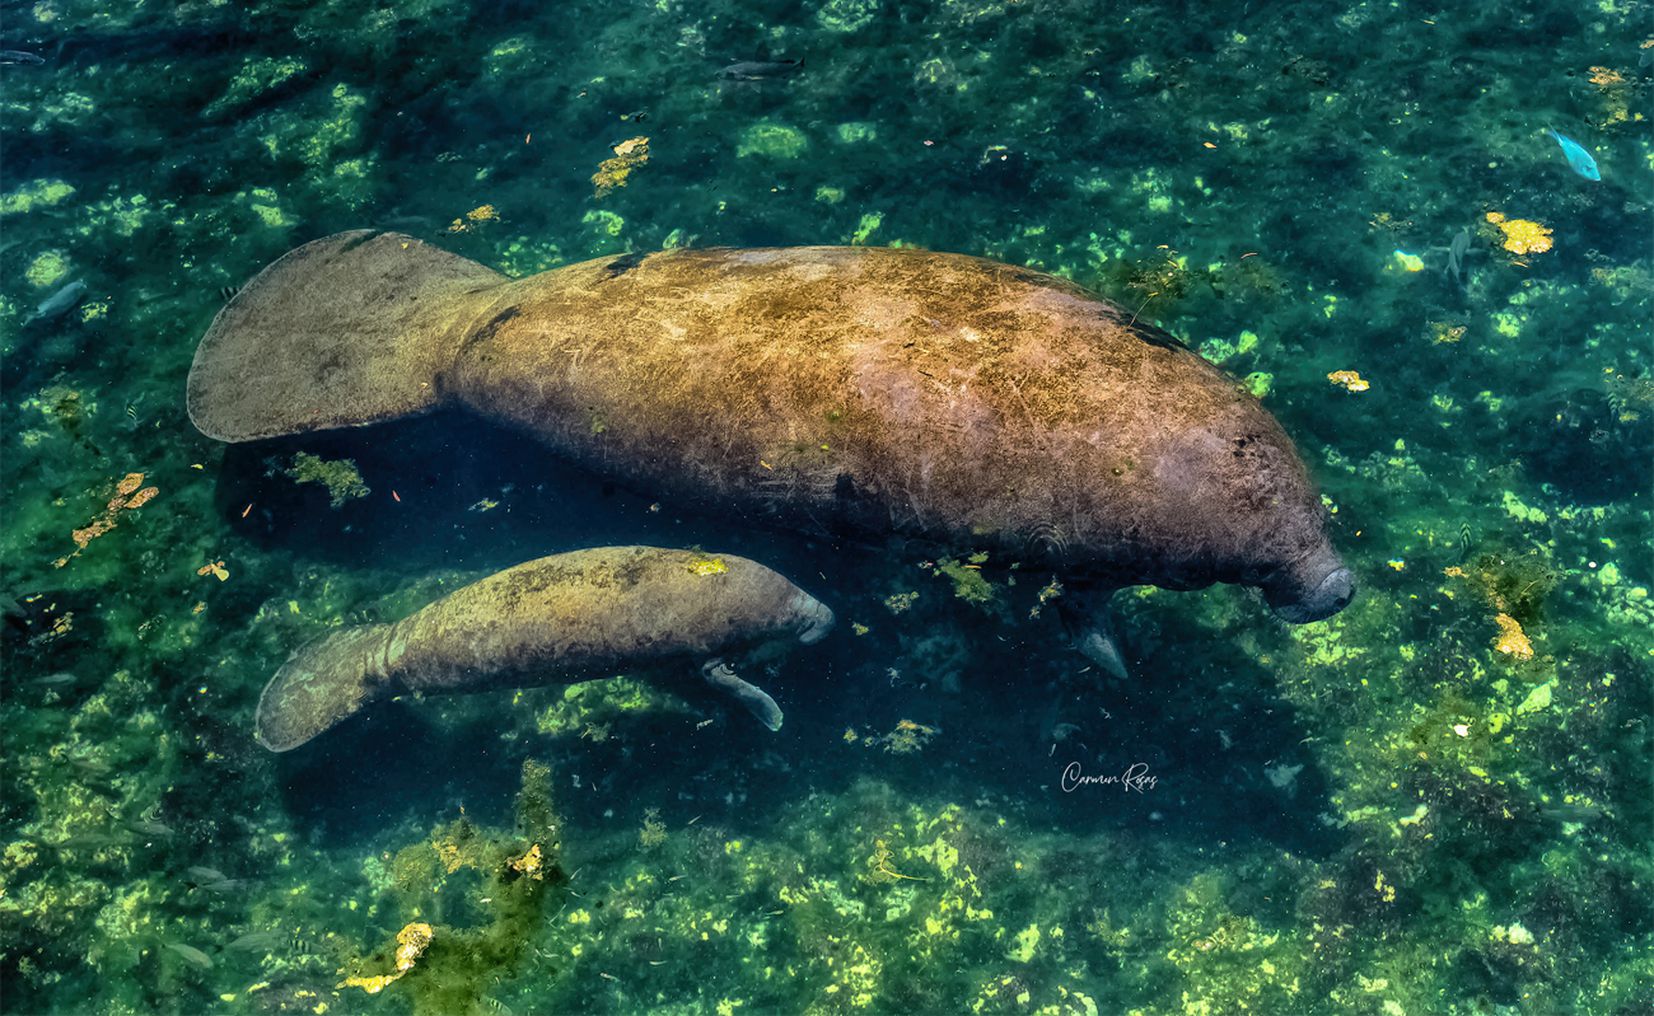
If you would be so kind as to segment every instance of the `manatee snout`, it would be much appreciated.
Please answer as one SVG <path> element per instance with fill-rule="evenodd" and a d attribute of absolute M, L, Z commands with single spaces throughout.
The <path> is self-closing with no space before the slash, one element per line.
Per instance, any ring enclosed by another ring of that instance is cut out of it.
<path fill-rule="evenodd" d="M 826 636 L 835 624 L 835 616 L 830 608 L 809 594 L 800 591 L 795 595 L 790 612 L 797 620 L 798 641 L 807 646 L 816 643 Z"/>
<path fill-rule="evenodd" d="M 1278 616 L 1291 623 L 1300 624 L 1324 620 L 1345 608 L 1353 598 L 1356 588 L 1354 574 L 1330 548 L 1311 556 L 1307 561 L 1287 571 L 1280 581 L 1265 586 L 1266 601 Z"/>

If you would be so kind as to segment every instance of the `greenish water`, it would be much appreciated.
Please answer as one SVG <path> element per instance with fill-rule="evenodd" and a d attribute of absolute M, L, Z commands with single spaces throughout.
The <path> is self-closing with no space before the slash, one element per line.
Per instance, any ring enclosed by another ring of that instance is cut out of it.
<path fill-rule="evenodd" d="M 653 4 L 110 4 L 6 3 L 0 45 L 45 59 L 0 66 L 0 469 L 6 625 L 0 710 L 0 1006 L 9 1012 L 448 1012 L 1637 1013 L 1654 1009 L 1650 493 L 1654 438 L 1649 3 L 1459 5 L 953 3 Z M 231 450 L 196 433 L 183 409 L 189 358 L 229 288 L 302 241 L 364 225 L 398 229 L 516 276 L 604 254 L 689 245 L 896 243 L 977 254 L 1065 275 L 1157 323 L 1250 384 L 1298 443 L 1334 509 L 1333 539 L 1363 583 L 1356 602 L 1328 622 L 1285 628 L 1244 590 L 1133 591 L 1116 599 L 1131 677 L 1102 680 L 1029 613 L 1049 575 L 806 542 L 690 515 L 547 464 L 533 443 L 455 415 Z M 717 547 L 763 559 L 832 603 L 842 626 L 767 682 L 788 717 L 775 736 L 708 694 L 623 681 L 386 705 L 289 756 L 265 753 L 250 738 L 257 693 L 292 648 L 335 625 L 400 617 L 445 590 L 538 553 L 630 542 Z M 1062 788 L 1064 766 L 1102 773 L 1143 765 L 1153 785 Z M 719 78 L 730 62 L 787 57 L 804 67 L 760 82 Z M 1602 180 L 1576 175 L 1546 127 L 1583 143 Z M 413 966 L 376 994 L 346 980 L 394 973 L 400 931 Z M 27 319 L 73 280 L 87 286 L 66 312 Z"/>

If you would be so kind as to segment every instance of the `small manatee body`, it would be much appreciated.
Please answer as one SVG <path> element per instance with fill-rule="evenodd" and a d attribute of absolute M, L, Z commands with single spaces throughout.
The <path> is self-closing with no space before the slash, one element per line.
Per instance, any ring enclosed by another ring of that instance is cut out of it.
<path fill-rule="evenodd" d="M 197 349 L 186 396 L 192 421 L 208 436 L 237 442 L 366 424 L 455 405 L 531 433 L 561 457 L 644 492 L 778 527 L 878 543 L 893 534 L 1056 571 L 1069 591 L 1105 604 L 1108 591 L 1136 583 L 1188 590 L 1225 581 L 1254 587 L 1289 622 L 1322 620 L 1350 602 L 1355 581 L 1328 539 L 1324 504 L 1289 436 L 1245 387 L 1162 331 L 1062 278 L 974 257 L 905 248 L 839 247 L 680 249 L 599 259 L 516 280 L 402 234 L 357 230 L 305 244 L 264 269 L 222 309 Z M 1101 662 L 1116 648 L 1101 622 L 1078 640 Z"/>
<path fill-rule="evenodd" d="M 608 678 L 622 672 L 664 678 L 699 667 L 708 683 L 731 694 L 773 730 L 781 726 L 781 712 L 768 695 L 735 675 L 729 660 L 766 644 L 814 643 L 834 624 L 832 611 L 770 568 L 734 555 L 631 546 L 596 548 L 545 557 L 503 570 L 453 592 L 397 622 L 345 628 L 309 643 L 293 654 L 266 686 L 257 709 L 255 732 L 259 743 L 277 753 L 297 747 L 375 701 L 406 693 L 457 694 Z"/>

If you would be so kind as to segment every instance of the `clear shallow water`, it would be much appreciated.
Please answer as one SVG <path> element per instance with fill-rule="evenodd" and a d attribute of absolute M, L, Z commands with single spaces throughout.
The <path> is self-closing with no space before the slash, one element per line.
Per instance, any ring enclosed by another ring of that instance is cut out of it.
<path fill-rule="evenodd" d="M 1638 1012 L 1650 1007 L 1650 473 L 1649 6 L 1629 3 L 1476 8 L 1011 4 L 591 5 L 151 6 L 7 5 L 0 43 L 46 62 L 0 66 L 0 294 L 5 590 L 19 602 L 4 639 L 0 1002 L 9 1011 L 367 1011 Z M 682 245 L 901 243 L 980 254 L 1065 275 L 1139 312 L 1250 383 L 1297 441 L 1336 509 L 1333 538 L 1363 581 L 1361 598 L 1328 623 L 1285 629 L 1239 589 L 1120 596 L 1130 681 L 1101 681 L 1027 613 L 1047 578 L 986 563 L 995 599 L 907 556 L 809 542 L 706 519 L 547 465 L 532 443 L 457 415 L 233 450 L 197 435 L 182 410 L 187 365 L 226 288 L 304 240 L 360 225 L 397 228 L 517 276 L 598 255 Z M 617 541 L 715 547 L 763 559 L 833 603 L 843 627 L 769 680 L 788 721 L 775 736 L 687 682 L 679 694 L 623 683 L 387 705 L 294 756 L 267 755 L 249 737 L 258 690 L 294 645 L 337 624 L 398 617 L 461 583 L 538 553 Z M 433 937 L 406 975 L 376 994 L 344 982 L 394 972 L 398 931 L 425 923 Z M 1144 765 L 1154 786 L 1061 789 L 1073 761 L 1098 774 Z M 649 157 L 600 198 L 592 174 L 637 136 Z M 803 57 L 781 80 L 720 81 L 731 61 Z M 1589 148 L 1602 181 L 1573 174 L 1548 126 Z M 106 507 L 130 473 L 157 492 L 138 509 Z M 88 288 L 66 313 L 25 321 L 71 280 Z M 540 842 L 544 880 L 509 868 Z"/>

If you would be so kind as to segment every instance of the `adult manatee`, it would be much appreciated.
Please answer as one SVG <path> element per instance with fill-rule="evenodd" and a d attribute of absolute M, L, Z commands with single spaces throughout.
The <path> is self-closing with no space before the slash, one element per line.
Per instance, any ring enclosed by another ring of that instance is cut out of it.
<path fill-rule="evenodd" d="M 455 404 L 531 432 L 563 456 L 642 489 L 805 531 L 918 536 L 1054 569 L 1075 587 L 1104 591 L 1135 583 L 1190 590 L 1221 581 L 1260 587 L 1272 608 L 1293 623 L 1323 619 L 1347 605 L 1355 583 L 1324 534 L 1325 510 L 1290 440 L 1254 397 L 1174 339 L 1063 279 L 972 257 L 908 249 L 826 247 L 680 250 L 597 259 L 515 281 L 405 235 L 356 230 L 305 244 L 264 269 L 219 314 L 199 345 L 188 383 L 188 412 L 204 434 L 232 442 L 368 424 Z M 1081 642 L 1094 658 L 1118 669 L 1117 651 L 1101 625 Z"/>
<path fill-rule="evenodd" d="M 555 555 L 517 565 L 456 590 L 397 622 L 346 628 L 314 640 L 294 653 L 265 687 L 257 709 L 254 733 L 261 744 L 278 753 L 301 745 L 374 701 L 405 693 L 452 694 L 600 679 L 625 671 L 662 679 L 695 665 L 712 685 L 732 694 L 772 730 L 781 727 L 782 712 L 767 694 L 737 676 L 728 661 L 734 654 L 795 640 L 807 644 L 821 639 L 834 623 L 832 611 L 773 570 L 742 557 L 636 546 L 596 548 Z"/>

